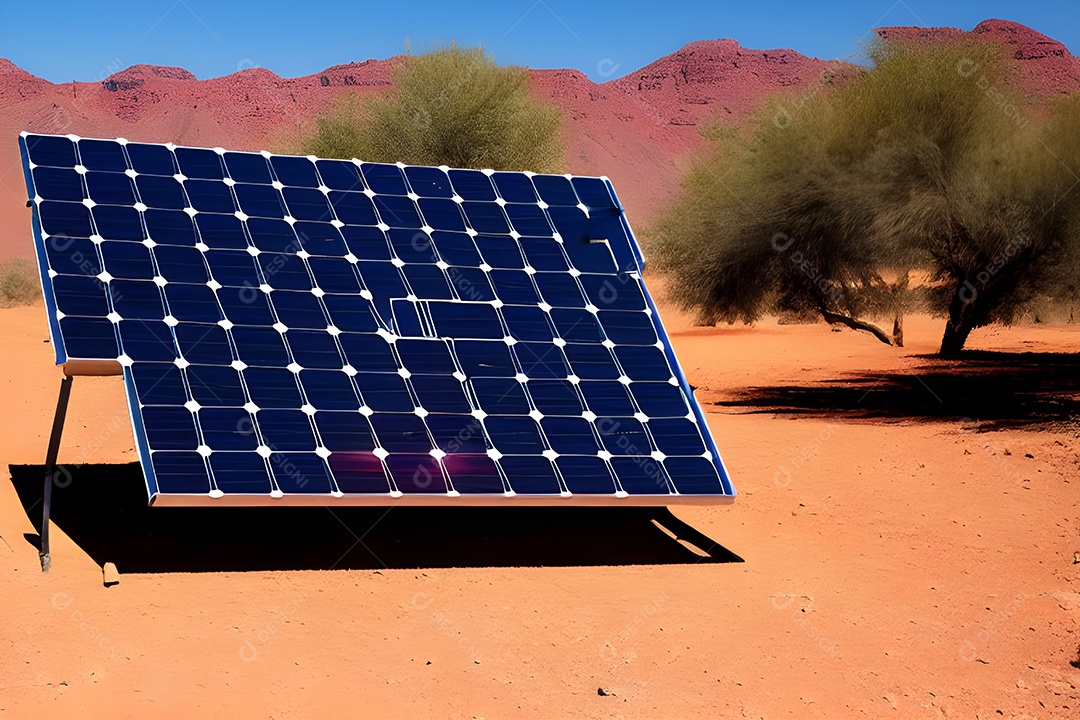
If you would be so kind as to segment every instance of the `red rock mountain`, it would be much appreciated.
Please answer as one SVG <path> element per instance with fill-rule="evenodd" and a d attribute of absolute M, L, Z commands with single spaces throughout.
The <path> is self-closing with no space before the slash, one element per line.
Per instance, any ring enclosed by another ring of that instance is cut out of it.
<path fill-rule="evenodd" d="M 1032 95 L 1044 97 L 1080 91 L 1080 58 L 1073 56 L 1063 44 L 1026 26 L 1007 20 L 990 19 L 982 22 L 969 32 L 953 28 L 896 27 L 879 29 L 877 34 L 889 41 L 938 41 L 953 38 L 969 38 L 999 43 L 1014 61 L 1015 75 L 1013 81 L 1020 90 Z"/>
<path fill-rule="evenodd" d="M 390 71 L 402 58 L 337 65 L 310 76 L 283 79 L 263 67 L 246 69 L 225 77 L 201 81 L 182 68 L 135 65 L 96 82 L 49 83 L 0 58 L 0 260 L 32 254 L 26 198 L 16 140 L 19 131 L 71 133 L 86 137 L 125 137 L 131 140 L 258 150 L 282 150 L 311 129 L 312 120 L 338 97 L 351 92 L 386 92 L 391 86 Z M 612 178 L 633 223 L 640 227 L 650 224 L 671 198 L 699 140 L 702 124 L 733 122 L 747 115 L 767 94 L 804 92 L 825 75 L 854 72 L 849 64 L 806 57 L 792 50 L 749 50 L 728 39 L 692 42 L 674 53 L 621 78 L 597 85 L 577 70 L 531 70 L 534 96 L 555 103 L 563 111 L 568 170 L 576 173 L 605 174 Z M 936 40 L 967 35 L 993 40 L 1011 48 L 1018 68 L 1018 87 L 1041 97 L 1080 90 L 1080 62 L 1063 45 L 1026 27 L 1007 21 L 987 20 L 969 33 L 951 28 L 887 28 L 878 31 L 887 40 Z"/>

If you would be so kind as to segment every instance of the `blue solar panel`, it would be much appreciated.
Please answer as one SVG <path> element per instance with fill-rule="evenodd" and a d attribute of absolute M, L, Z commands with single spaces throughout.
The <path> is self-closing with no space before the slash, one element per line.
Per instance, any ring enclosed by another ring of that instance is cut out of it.
<path fill-rule="evenodd" d="M 159 504 L 532 502 L 609 504 L 728 500 L 734 493 L 704 419 L 682 374 L 641 278 L 643 260 L 609 181 L 599 178 L 380 164 L 23 133 L 20 140 L 37 250 L 58 364 L 122 368 L 150 501 Z"/>

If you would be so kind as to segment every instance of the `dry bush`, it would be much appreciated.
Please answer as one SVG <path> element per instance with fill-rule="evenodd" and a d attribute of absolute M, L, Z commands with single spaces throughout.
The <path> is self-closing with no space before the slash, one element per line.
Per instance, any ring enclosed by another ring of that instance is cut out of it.
<path fill-rule="evenodd" d="M 25 258 L 15 258 L 0 263 L 0 307 L 8 307 L 31 304 L 41 299 L 41 287 L 37 267 L 33 261 Z"/>

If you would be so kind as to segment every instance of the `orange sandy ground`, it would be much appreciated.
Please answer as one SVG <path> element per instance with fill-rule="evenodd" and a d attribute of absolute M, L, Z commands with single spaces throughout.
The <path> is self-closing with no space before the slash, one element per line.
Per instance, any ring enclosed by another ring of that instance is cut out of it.
<path fill-rule="evenodd" d="M 824 325 L 693 329 L 677 313 L 666 312 L 678 355 L 708 409 L 710 423 L 740 494 L 733 507 L 673 508 L 678 516 L 745 559 L 744 563 L 635 566 L 361 570 L 123 575 L 118 586 L 104 588 L 100 568 L 62 532 L 53 529 L 53 572 L 41 574 L 35 549 L 22 535 L 34 531 L 9 481 L 0 482 L 0 717 L 269 718 L 392 717 L 502 718 L 521 717 L 904 717 L 1080 717 L 1080 669 L 1073 668 L 1080 644 L 1080 532 L 1080 448 L 1074 433 L 1025 430 L 967 433 L 954 421 L 870 421 L 748 412 L 710 403 L 750 385 L 813 383 L 855 373 L 912 369 L 936 348 L 941 320 L 909 318 L 907 349 L 889 349 L 863 334 L 832 332 Z M 0 427 L 0 465 L 42 463 L 60 374 L 53 365 L 41 306 L 0 310 L 0 394 L 6 400 Z M 128 424 L 102 438 L 105 420 L 126 411 L 119 379 L 78 379 L 60 461 L 129 462 L 135 457 Z M 970 347 L 1014 351 L 1076 351 L 1080 328 L 1027 328 L 977 331 Z"/>

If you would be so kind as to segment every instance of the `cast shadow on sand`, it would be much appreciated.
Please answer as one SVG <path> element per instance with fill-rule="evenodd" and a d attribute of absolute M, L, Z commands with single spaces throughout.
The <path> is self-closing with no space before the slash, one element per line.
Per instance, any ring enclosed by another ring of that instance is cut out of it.
<path fill-rule="evenodd" d="M 1009 353 L 966 350 L 957 361 L 945 361 L 933 356 L 919 356 L 920 365 L 907 372 L 859 375 L 808 384 L 744 388 L 731 399 L 715 402 L 717 406 L 784 415 L 901 422 L 954 421 L 979 430 L 1058 428 L 1075 422 L 1080 413 L 1080 353 Z"/>
<path fill-rule="evenodd" d="M 676 564 L 743 562 L 741 558 L 678 519 L 667 508 L 506 508 L 488 507 L 436 508 L 418 507 L 378 508 L 340 507 L 239 508 L 148 508 L 145 487 L 139 463 L 86 465 L 71 469 L 71 484 L 53 489 L 52 521 L 99 565 L 114 561 L 121 573 L 351 569 Z M 11 479 L 27 515 L 40 533 L 43 465 L 11 465 Z M 26 534 L 27 541 L 38 545 L 39 535 Z"/>

